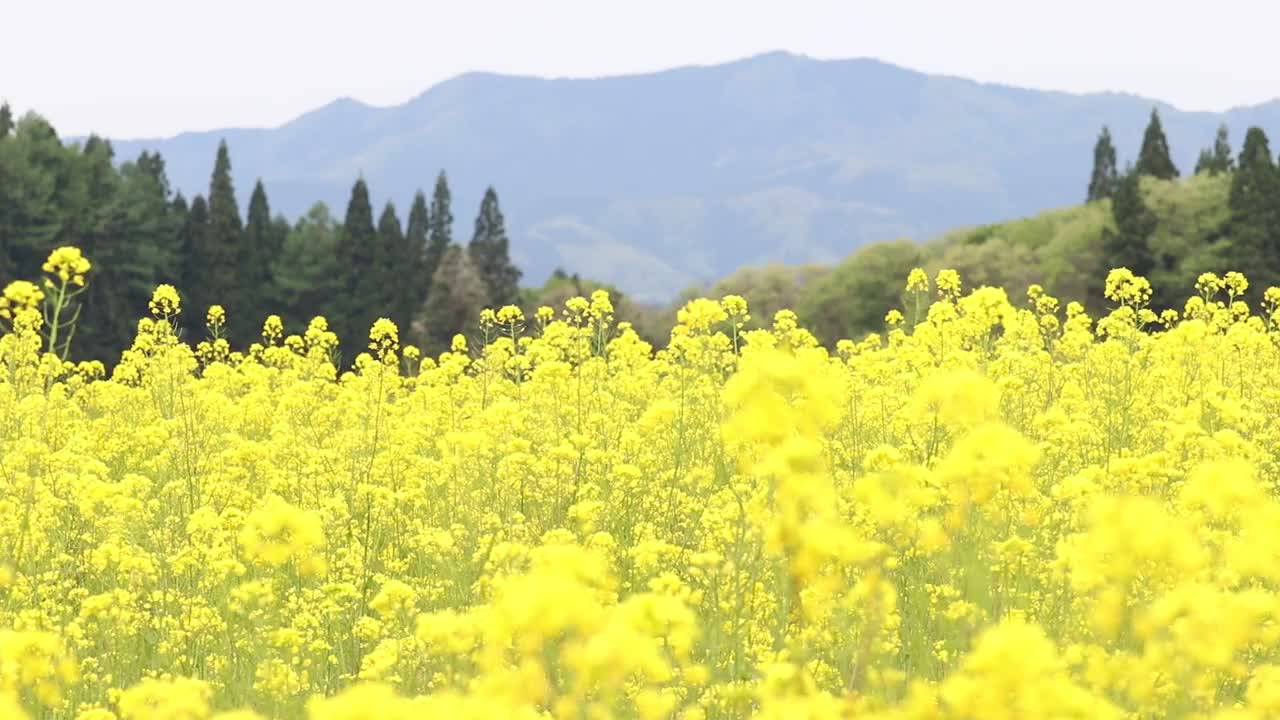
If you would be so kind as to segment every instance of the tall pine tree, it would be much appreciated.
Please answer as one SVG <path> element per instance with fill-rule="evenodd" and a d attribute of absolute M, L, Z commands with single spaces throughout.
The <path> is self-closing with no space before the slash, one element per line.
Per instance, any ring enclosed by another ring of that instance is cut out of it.
<path fill-rule="evenodd" d="M 181 205 L 171 199 L 164 161 L 158 154 L 143 152 L 135 161 L 123 163 L 119 168 L 120 183 L 108 205 L 102 243 L 95 249 L 97 274 L 84 297 L 85 308 L 76 337 L 77 351 L 112 359 L 130 342 L 136 329 L 136 318 L 146 311 L 148 300 L 157 284 L 176 282 L 180 257 L 180 231 L 186 217 Z"/>
<path fill-rule="evenodd" d="M 426 270 L 426 257 L 430 231 L 430 217 L 425 194 L 420 189 L 415 195 L 408 217 L 406 229 L 406 246 L 409 256 L 401 277 L 400 287 L 399 312 L 412 321 L 417 319 L 429 292 L 431 279 Z M 400 329 L 402 338 L 413 337 L 412 342 L 419 342 L 416 334 L 410 335 L 412 327 L 405 327 Z"/>
<path fill-rule="evenodd" d="M 7 102 L 0 104 L 0 140 L 6 138 L 10 133 L 14 126 L 14 122 L 11 108 Z"/>
<path fill-rule="evenodd" d="M 428 296 L 430 283 L 434 281 L 437 270 L 447 249 L 452 245 L 452 230 L 453 216 L 451 210 L 451 195 L 445 172 L 441 171 L 437 179 L 432 198 L 429 216 L 429 234 L 422 267 L 423 277 L 428 278 Z"/>
<path fill-rule="evenodd" d="M 1234 169 L 1235 164 L 1229 139 L 1229 130 L 1224 122 L 1219 127 L 1216 134 L 1212 154 L 1214 174 L 1218 174 L 1230 172 Z"/>
<path fill-rule="evenodd" d="M 509 241 L 506 233 L 504 220 L 495 190 L 489 186 L 484 196 L 476 219 L 474 235 L 468 247 L 468 253 L 472 264 L 487 289 L 487 305 L 496 308 L 515 303 L 518 298 L 521 272 L 511 261 L 509 255 Z"/>
<path fill-rule="evenodd" d="M 1261 128 L 1251 127 L 1247 132 L 1236 169 L 1232 176 L 1228 201 L 1229 211 L 1228 232 L 1235 269 L 1245 272 L 1253 288 L 1263 289 L 1280 282 L 1280 179 L 1280 173 L 1272 157 L 1267 136 Z"/>
<path fill-rule="evenodd" d="M 1127 268 L 1137 275 L 1148 276 L 1155 265 L 1154 256 L 1150 246 L 1150 239 L 1156 229 L 1157 217 L 1146 205 L 1141 192 L 1140 176 L 1135 169 L 1130 169 L 1120 178 L 1112 203 L 1113 217 L 1116 229 L 1105 228 L 1103 236 L 1104 262 L 1108 265 L 1107 269 L 1122 267 Z"/>
<path fill-rule="evenodd" d="M 315 203 L 287 234 L 280 253 L 275 260 L 273 274 L 275 281 L 277 300 L 287 326 L 301 330 L 313 317 L 324 316 L 334 323 L 342 313 L 345 305 L 343 268 L 339 265 L 337 251 L 341 230 L 325 203 Z"/>
<path fill-rule="evenodd" d="M 173 240 L 173 247 L 170 270 L 162 282 L 175 285 L 179 291 L 183 291 L 185 257 L 189 248 L 186 232 L 189 221 L 190 205 L 181 191 L 177 191 L 170 203 L 170 213 L 175 221 L 175 236 Z"/>
<path fill-rule="evenodd" d="M 246 307 L 245 316 L 248 320 L 234 336 L 244 342 L 256 337 L 264 319 L 271 312 L 269 308 L 273 287 L 272 262 L 276 251 L 273 247 L 275 231 L 273 227 L 268 198 L 262 181 L 258 179 L 251 196 L 239 252 L 239 262 L 242 284 L 239 292 Z"/>
<path fill-rule="evenodd" d="M 1135 170 L 1140 175 L 1148 175 L 1159 179 L 1170 180 L 1177 178 L 1179 173 L 1171 158 L 1167 140 L 1157 110 L 1153 108 L 1149 123 L 1145 131 Z"/>
<path fill-rule="evenodd" d="M 204 315 L 210 305 L 222 304 L 228 313 L 228 328 L 241 336 L 253 327 L 252 313 L 254 309 L 243 295 L 243 285 L 240 275 L 241 249 L 243 228 L 231 175 L 231 164 L 227 144 L 222 140 L 218 148 L 208 196 L 208 222 L 190 259 L 198 271 L 187 278 L 189 298 L 185 313 L 189 326 L 196 327 L 203 323 Z"/>
<path fill-rule="evenodd" d="M 207 202 L 203 195 L 197 194 L 191 201 L 190 209 L 181 228 L 179 246 L 183 248 L 182 255 L 182 266 L 180 290 L 186 310 L 183 314 L 183 325 L 190 334 L 194 333 L 197 338 L 203 333 L 197 332 L 204 324 L 203 309 L 197 309 L 197 299 L 203 291 L 202 286 L 206 269 L 202 260 L 204 249 L 208 243 L 207 237 L 210 229 L 210 216 Z"/>
<path fill-rule="evenodd" d="M 388 201 L 384 207 L 377 226 L 378 238 L 377 266 L 376 271 L 380 276 L 382 295 L 376 308 L 378 316 L 386 317 L 394 321 L 398 328 L 408 329 L 411 319 L 402 313 L 403 307 L 401 302 L 404 277 L 409 254 L 404 233 L 393 203 Z"/>
<path fill-rule="evenodd" d="M 1118 181 L 1116 151 L 1108 128 L 1104 125 L 1095 144 L 1094 153 L 1093 167 L 1087 192 L 1087 201 L 1092 202 L 1113 196 Z"/>
<path fill-rule="evenodd" d="M 1230 172 L 1234 169 L 1234 165 L 1227 126 L 1223 123 L 1218 128 L 1212 148 L 1202 149 L 1195 170 L 1195 174 L 1207 174 L 1213 176 Z"/>
<path fill-rule="evenodd" d="M 368 188 L 362 177 L 353 186 L 337 247 L 338 267 L 342 269 L 343 279 L 340 285 L 343 293 L 342 305 L 332 327 L 338 334 L 346 361 L 350 362 L 367 345 L 367 334 L 378 313 L 383 297 L 382 278 L 378 265 L 378 239 L 373 220 Z"/>

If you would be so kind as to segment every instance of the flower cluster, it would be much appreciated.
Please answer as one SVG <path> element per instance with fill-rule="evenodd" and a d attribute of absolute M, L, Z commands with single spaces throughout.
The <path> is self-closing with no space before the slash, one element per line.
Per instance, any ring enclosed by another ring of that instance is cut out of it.
<path fill-rule="evenodd" d="M 1147 280 L 1121 268 L 1105 278 L 1110 311 L 1098 318 L 1039 285 L 1018 293 L 964 286 L 958 273 L 913 271 L 883 333 L 822 347 L 794 311 L 751 323 L 748 298 L 693 299 L 680 310 L 666 346 L 655 349 L 615 316 L 607 293 L 569 299 L 561 309 L 504 307 L 483 314 L 480 329 L 433 357 L 408 344 L 390 320 L 372 323 L 368 348 L 347 371 L 334 364 L 338 340 L 323 317 L 290 335 L 280 317 L 266 318 L 260 343 L 234 348 L 225 336 L 226 310 L 208 308 L 209 338 L 189 347 L 174 326 L 182 305 L 176 287 L 160 286 L 116 366 L 63 362 L 41 341 L 44 289 L 13 282 L 0 308 L 0 496 L 0 717 L 94 720 L 355 720 L 361 718 L 785 718 L 901 720 L 991 718 L 1270 718 L 1280 713 L 1280 349 L 1280 289 L 1253 289 L 1241 273 L 1203 274 L 1183 307 L 1156 312 Z M 68 286 L 88 269 L 77 252 L 59 251 L 46 271 Z"/>

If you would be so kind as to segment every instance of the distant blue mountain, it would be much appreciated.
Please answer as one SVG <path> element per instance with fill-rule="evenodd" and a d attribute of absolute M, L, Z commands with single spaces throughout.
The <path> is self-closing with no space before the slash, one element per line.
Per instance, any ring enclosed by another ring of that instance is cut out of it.
<path fill-rule="evenodd" d="M 1115 93 L 1080 95 L 1022 89 L 920 73 L 869 59 L 823 61 L 777 52 L 720 65 L 599 79 L 548 79 L 473 73 L 447 80 L 400 106 L 377 108 L 343 98 L 272 129 L 229 129 L 150 140 L 113 141 L 119 157 L 127 160 L 146 148 L 164 154 L 173 184 L 189 196 L 206 191 L 218 140 L 229 142 L 237 191 L 246 199 L 256 178 L 264 180 L 274 210 L 294 219 L 316 201 L 326 201 L 340 218 L 357 175 L 368 180 L 376 203 L 392 198 L 403 216 L 417 188 L 430 189 L 440 168 L 447 170 L 454 193 L 455 239 L 467 241 L 484 187 L 495 185 L 507 219 L 513 255 L 531 283 L 539 283 L 557 266 L 610 282 L 641 298 L 667 299 L 692 283 L 718 278 L 747 263 L 834 261 L 870 241 L 900 237 L 928 238 L 952 227 L 999 221 L 1081 201 L 1085 192 L 1097 130 L 1108 123 L 1124 161 L 1135 156 L 1151 108 L 1159 107 L 1179 168 L 1189 173 L 1201 147 L 1211 144 L 1218 122 L 1226 121 L 1238 143 L 1249 124 L 1280 131 L 1280 101 L 1221 114 L 1184 112 L 1150 99 Z"/>

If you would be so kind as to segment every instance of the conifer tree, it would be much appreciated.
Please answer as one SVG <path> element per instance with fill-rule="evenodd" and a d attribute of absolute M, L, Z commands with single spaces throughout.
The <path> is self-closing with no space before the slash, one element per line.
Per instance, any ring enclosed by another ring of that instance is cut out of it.
<path fill-rule="evenodd" d="M 437 270 L 448 247 L 452 245 L 452 230 L 453 216 L 451 210 L 451 195 L 445 172 L 441 171 L 437 179 L 432 198 L 429 216 L 429 234 L 422 267 L 423 276 L 429 279 L 427 291 L 429 297 L 429 284 L 434 281 Z"/>
<path fill-rule="evenodd" d="M 406 248 L 409 255 L 405 265 L 401 271 L 400 294 L 399 302 L 401 315 L 412 320 L 417 318 L 429 291 L 431 278 L 426 272 L 426 256 L 430 231 L 430 217 L 425 194 L 420 189 L 415 195 L 409 214 L 405 233 L 406 237 Z M 407 327 L 401 329 L 402 340 L 411 330 Z"/>
<path fill-rule="evenodd" d="M 166 279 L 168 283 L 177 285 L 182 282 L 182 261 L 187 249 L 185 242 L 184 229 L 187 223 L 187 218 L 190 211 L 190 205 L 182 192 L 177 191 L 170 203 L 170 212 L 181 221 L 178 226 L 175 242 L 174 254 L 177 259 L 176 274 Z"/>
<path fill-rule="evenodd" d="M 338 265 L 344 277 L 340 285 L 342 293 L 342 304 L 330 327 L 338 333 L 346 361 L 350 362 L 364 347 L 367 341 L 367 333 L 375 319 L 383 296 L 382 277 L 378 263 L 377 234 L 373 223 L 372 212 L 367 185 L 362 178 L 357 180 L 353 187 L 337 247 Z"/>
<path fill-rule="evenodd" d="M 0 140 L 6 138 L 10 133 L 14 126 L 14 122 L 11 109 L 8 103 L 0 103 Z"/>
<path fill-rule="evenodd" d="M 302 329 L 314 317 L 323 316 L 333 322 L 339 317 L 345 305 L 341 283 L 346 281 L 336 255 L 341 229 L 324 203 L 315 203 L 288 233 L 280 253 L 275 260 L 273 272 L 277 297 L 283 317 L 288 327 Z"/>
<path fill-rule="evenodd" d="M 229 153 L 226 143 L 221 141 L 218 148 L 207 201 L 208 211 L 207 228 L 197 236 L 198 241 L 193 258 L 199 270 L 187 278 L 190 301 L 185 314 L 193 323 L 197 317 L 202 321 L 207 308 L 215 303 L 224 306 L 228 315 L 228 329 L 241 334 L 252 329 L 254 309 L 244 296 L 240 264 L 243 227 L 233 186 Z"/>
<path fill-rule="evenodd" d="M 268 308 L 273 280 L 271 267 L 274 254 L 272 246 L 274 233 L 268 199 L 262 182 L 258 179 L 251 196 L 239 254 L 239 261 L 241 284 L 240 294 L 246 306 L 246 322 L 231 328 L 242 342 L 256 337 L 263 321 L 270 312 Z"/>
<path fill-rule="evenodd" d="M 203 313 L 206 308 L 197 310 L 198 298 L 202 297 L 205 267 L 203 254 L 208 243 L 207 236 L 209 232 L 210 220 L 208 205 L 203 195 L 198 194 L 192 199 L 190 209 L 181 228 L 179 246 L 183 248 L 182 255 L 182 266 L 180 290 L 184 304 L 190 310 L 183 313 L 183 323 L 190 334 L 203 327 Z"/>
<path fill-rule="evenodd" d="M 1140 175 L 1148 175 L 1159 179 L 1170 180 L 1177 178 L 1179 173 L 1171 158 L 1167 140 L 1157 110 L 1153 108 L 1149 123 L 1145 131 L 1135 170 Z"/>
<path fill-rule="evenodd" d="M 1195 169 L 1194 174 L 1207 174 L 1213 176 L 1233 171 L 1234 165 L 1234 160 L 1232 156 L 1227 127 L 1224 123 L 1218 127 L 1213 148 L 1204 148 L 1200 152 Z"/>
<path fill-rule="evenodd" d="M 291 225 L 285 216 L 278 213 L 272 220 L 267 237 L 267 251 L 266 256 L 270 264 L 274 266 L 275 261 L 283 250 L 284 245 L 291 230 Z"/>
<path fill-rule="evenodd" d="M 377 316 L 389 318 L 395 322 L 398 328 L 408 329 L 411 318 L 403 314 L 402 290 L 406 283 L 402 280 L 409 254 L 404 233 L 393 203 L 388 201 L 384 207 L 377 226 L 378 238 L 377 265 L 376 272 L 381 276 L 379 282 L 382 294 L 376 309 Z"/>
<path fill-rule="evenodd" d="M 1213 157 L 1212 152 L 1209 148 L 1202 148 L 1197 158 L 1197 162 L 1193 170 L 1193 175 L 1212 174 Z"/>
<path fill-rule="evenodd" d="M 1131 168 L 1120 178 L 1112 203 L 1113 217 L 1116 229 L 1105 228 L 1103 236 L 1104 262 L 1111 268 L 1124 267 L 1139 275 L 1148 276 L 1155 265 L 1154 256 L 1150 247 L 1150 239 L 1156 230 L 1157 218 L 1145 203 L 1141 191 L 1141 175 Z"/>
<path fill-rule="evenodd" d="M 1229 233 L 1235 269 L 1245 272 L 1254 288 L 1265 288 L 1280 282 L 1280 202 L 1280 173 L 1272 157 L 1267 136 L 1261 128 L 1251 127 L 1247 132 L 1235 171 L 1232 175 L 1228 201 L 1229 211 Z"/>
<path fill-rule="evenodd" d="M 1218 174 L 1230 172 L 1234 169 L 1234 160 L 1229 140 L 1228 126 L 1224 123 L 1219 126 L 1215 138 L 1212 155 L 1213 163 L 1212 167 L 1214 174 Z"/>
<path fill-rule="evenodd" d="M 518 297 L 521 271 L 512 264 L 509 255 L 509 241 L 506 234 L 504 220 L 495 190 L 490 186 L 484 195 L 475 224 L 475 231 L 468 248 L 471 263 L 484 283 L 487 291 L 487 304 L 494 308 L 515 303 Z"/>
<path fill-rule="evenodd" d="M 1093 167 L 1087 193 L 1087 201 L 1092 202 L 1113 196 L 1118 181 L 1116 151 L 1108 128 L 1104 125 L 1095 144 Z"/>

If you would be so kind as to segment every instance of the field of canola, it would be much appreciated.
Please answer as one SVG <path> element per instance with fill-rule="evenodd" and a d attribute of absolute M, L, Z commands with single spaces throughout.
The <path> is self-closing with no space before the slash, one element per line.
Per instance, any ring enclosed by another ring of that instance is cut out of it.
<path fill-rule="evenodd" d="M 475 336 L 435 359 L 399 344 L 396 327 L 380 320 L 353 372 L 338 373 L 330 357 L 336 339 L 317 318 L 303 335 L 284 337 L 277 317 L 266 322 L 261 343 L 235 353 L 221 339 L 223 312 L 209 311 L 209 338 L 188 346 L 174 335 L 180 297 L 163 285 L 118 367 L 65 363 L 49 352 L 61 310 L 91 265 L 66 248 L 50 257 L 45 284 L 11 283 L 0 302 L 0 694 L 0 717 L 162 720 L 481 718 L 983 718 L 1280 718 L 1280 289 L 1248 308 L 1242 275 L 1204 276 L 1180 313 L 1148 311 L 1149 284 L 1121 269 L 1106 279 L 1113 312 L 1095 320 L 1033 288 L 1022 298 L 989 287 L 963 293 L 956 273 L 913 272 L 885 333 L 825 350 L 785 311 L 765 330 L 744 330 L 748 304 L 739 297 L 689 302 L 664 349 L 654 350 L 613 318 L 604 294 L 525 318 L 513 307 L 485 314 Z"/>

